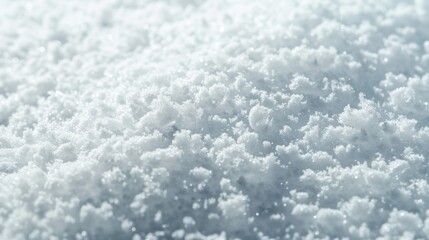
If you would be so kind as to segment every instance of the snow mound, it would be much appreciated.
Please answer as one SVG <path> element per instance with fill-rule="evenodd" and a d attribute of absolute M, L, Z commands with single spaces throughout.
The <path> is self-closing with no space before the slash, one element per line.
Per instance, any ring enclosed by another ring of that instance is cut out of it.
<path fill-rule="evenodd" d="M 0 239 L 149 239 L 269 239 L 334 238 L 369 239 L 424 238 L 429 235 L 429 147 L 429 0 L 288 1 L 169 0 L 157 1 L 111 0 L 103 1 L 0 0 Z"/>

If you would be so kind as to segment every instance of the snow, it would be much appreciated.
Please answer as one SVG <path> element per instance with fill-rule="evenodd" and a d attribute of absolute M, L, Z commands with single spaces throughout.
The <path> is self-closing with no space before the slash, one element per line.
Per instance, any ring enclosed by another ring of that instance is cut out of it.
<path fill-rule="evenodd" d="M 426 238 L 429 234 L 429 147 L 429 0 L 339 0 L 306 0 L 277 1 L 237 0 L 150 0 L 24 1 L 0 0 L 0 239 L 80 239 L 309 239 L 332 238 L 367 239 L 401 239 Z"/>

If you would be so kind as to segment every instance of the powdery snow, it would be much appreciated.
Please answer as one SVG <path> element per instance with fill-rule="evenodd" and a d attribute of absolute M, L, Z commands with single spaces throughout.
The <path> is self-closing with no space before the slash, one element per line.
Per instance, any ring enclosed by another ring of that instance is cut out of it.
<path fill-rule="evenodd" d="M 104 1 L 0 0 L 0 239 L 134 239 L 299 239 L 303 238 L 398 239 L 426 238 L 429 234 L 429 146 L 429 0 L 262 1 L 195 0 L 159 1 L 110 0 Z"/>

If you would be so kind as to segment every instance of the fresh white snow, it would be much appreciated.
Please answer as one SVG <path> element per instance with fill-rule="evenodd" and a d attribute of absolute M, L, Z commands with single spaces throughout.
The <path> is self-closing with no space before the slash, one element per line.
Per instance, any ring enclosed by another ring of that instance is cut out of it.
<path fill-rule="evenodd" d="M 429 232 L 429 0 L 291 0 L 285 1 L 259 0 L 81 0 L 0 0 L 0 239 L 62 240 L 119 239 L 305 239 L 336 238 L 365 239 L 400 239 L 427 238 Z"/>

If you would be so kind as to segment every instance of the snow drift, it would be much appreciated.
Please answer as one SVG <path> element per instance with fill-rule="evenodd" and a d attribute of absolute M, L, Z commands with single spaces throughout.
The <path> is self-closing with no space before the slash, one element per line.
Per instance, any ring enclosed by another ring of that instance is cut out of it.
<path fill-rule="evenodd" d="M 429 140 L 429 2 L 424 0 L 292 1 L 248 1 L 206 0 L 149 1 L 117 0 L 102 1 L 0 0 L 0 239 L 7 239 L 301 239 L 347 237 L 353 239 L 424 238 L 429 235 L 429 178 L 428 174 Z"/>

